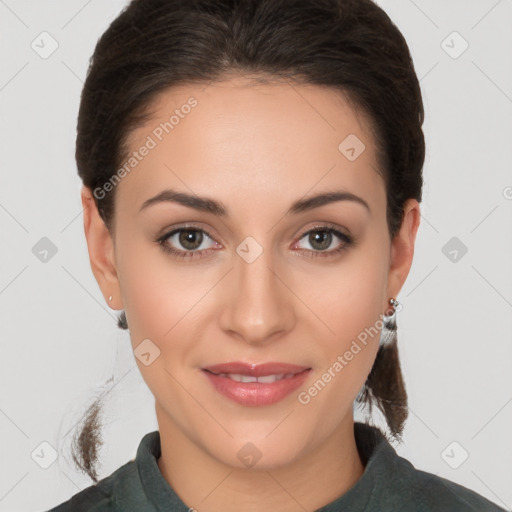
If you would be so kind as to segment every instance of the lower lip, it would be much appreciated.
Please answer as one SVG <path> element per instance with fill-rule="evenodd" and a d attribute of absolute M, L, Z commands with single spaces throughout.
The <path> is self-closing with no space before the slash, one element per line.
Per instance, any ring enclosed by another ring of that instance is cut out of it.
<path fill-rule="evenodd" d="M 272 383 L 260 383 L 256 382 L 248 383 L 238 382 L 226 377 L 219 376 L 205 370 L 203 372 L 218 392 L 237 403 L 242 405 L 255 407 L 260 406 L 270 405 L 278 402 L 302 385 L 309 375 L 311 370 L 309 369 L 290 377 L 282 379 Z"/>

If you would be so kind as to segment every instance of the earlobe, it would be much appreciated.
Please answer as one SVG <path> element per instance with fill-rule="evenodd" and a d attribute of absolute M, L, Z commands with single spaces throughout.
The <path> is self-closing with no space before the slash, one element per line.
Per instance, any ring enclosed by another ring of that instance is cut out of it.
<path fill-rule="evenodd" d="M 413 199 L 409 199 L 404 206 L 404 215 L 401 227 L 392 241 L 390 266 L 388 278 L 388 297 L 396 297 L 403 286 L 411 268 L 414 252 L 414 248 L 416 237 L 420 222 L 420 206 L 417 200 Z"/>
<path fill-rule="evenodd" d="M 84 231 L 87 242 L 89 257 L 92 271 L 107 303 L 113 309 L 121 309 L 123 308 L 114 254 L 114 245 L 111 235 L 99 213 L 93 196 L 90 189 L 83 186 L 81 192 L 81 199 L 83 208 L 84 222 Z M 111 295 L 113 300 L 108 300 Z"/>

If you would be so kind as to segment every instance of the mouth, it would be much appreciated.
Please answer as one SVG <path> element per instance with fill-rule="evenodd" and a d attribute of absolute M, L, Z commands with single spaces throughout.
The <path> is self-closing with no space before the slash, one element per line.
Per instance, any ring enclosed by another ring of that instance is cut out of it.
<path fill-rule="evenodd" d="M 275 382 L 284 378 L 289 378 L 294 376 L 295 374 L 292 373 L 288 374 L 271 374 L 266 376 L 256 377 L 247 375 L 230 373 L 221 373 L 217 374 L 209 372 L 220 377 L 225 377 L 237 382 L 249 383 L 254 382 L 262 383 L 266 384 Z"/>
<path fill-rule="evenodd" d="M 224 396 L 239 404 L 246 406 L 260 406 L 273 404 L 283 399 L 302 384 L 308 377 L 312 369 L 308 367 L 285 363 L 272 363 L 254 364 L 238 362 L 233 362 L 209 366 L 201 369 L 215 389 Z"/>

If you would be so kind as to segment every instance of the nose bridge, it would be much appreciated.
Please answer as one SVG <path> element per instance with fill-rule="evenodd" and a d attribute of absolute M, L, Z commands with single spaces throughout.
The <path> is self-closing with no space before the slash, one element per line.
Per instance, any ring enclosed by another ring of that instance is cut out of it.
<path fill-rule="evenodd" d="M 226 330 L 236 332 L 246 341 L 252 343 L 263 342 L 278 332 L 291 328 L 292 315 L 290 295 L 278 276 L 272 249 L 261 244 L 254 237 L 247 237 L 237 246 L 234 258 L 234 266 L 229 279 L 231 283 L 229 300 L 225 305 L 225 310 L 222 315 L 222 327 Z"/>

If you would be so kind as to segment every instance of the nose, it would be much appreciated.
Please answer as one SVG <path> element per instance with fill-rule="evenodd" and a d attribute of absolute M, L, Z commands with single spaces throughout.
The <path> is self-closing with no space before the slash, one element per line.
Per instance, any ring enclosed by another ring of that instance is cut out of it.
<path fill-rule="evenodd" d="M 227 294 L 220 317 L 220 325 L 223 330 L 251 345 L 259 345 L 274 341 L 276 337 L 290 331 L 295 321 L 293 305 L 293 293 L 286 284 L 286 275 L 280 272 L 272 260 L 271 250 L 263 251 L 254 261 L 249 262 L 235 253 L 234 266 L 228 277 Z"/>

